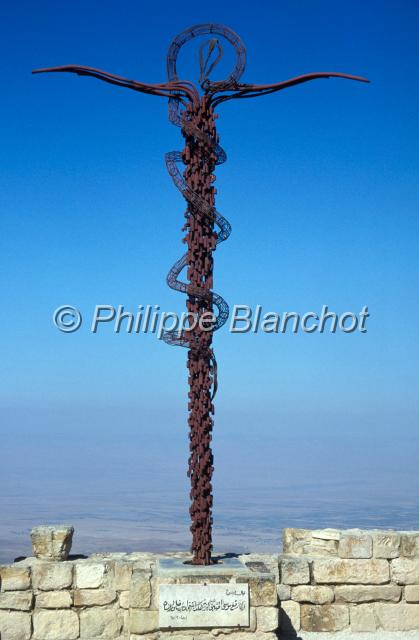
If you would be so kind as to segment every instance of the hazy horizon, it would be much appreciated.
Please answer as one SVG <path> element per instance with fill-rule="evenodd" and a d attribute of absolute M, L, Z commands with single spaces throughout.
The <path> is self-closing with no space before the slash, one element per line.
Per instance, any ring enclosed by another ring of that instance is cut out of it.
<path fill-rule="evenodd" d="M 335 79 L 311 81 L 256 100 L 233 100 L 219 106 L 217 128 L 228 162 L 216 167 L 217 208 L 232 223 L 232 235 L 214 253 L 214 288 L 230 305 L 243 304 L 281 313 L 319 311 L 324 304 L 337 313 L 368 311 L 367 333 L 230 334 L 225 326 L 213 336 L 219 375 L 214 431 L 215 475 L 214 535 L 216 548 L 279 548 L 282 526 L 382 526 L 419 528 L 418 294 L 419 236 L 417 161 L 418 136 L 416 75 L 418 3 L 383 1 L 260 3 L 195 2 L 83 2 L 83 10 L 47 0 L 37 3 L 6 3 L 2 18 L 2 144 L 0 204 L 3 226 L 0 238 L 2 300 L 0 390 L 1 500 L 0 557 L 5 561 L 30 552 L 29 529 L 43 522 L 68 521 L 76 526 L 74 551 L 163 546 L 188 547 L 187 413 L 186 349 L 169 347 L 153 335 L 115 334 L 109 324 L 91 334 L 89 320 L 96 305 L 123 305 L 128 312 L 155 303 L 164 311 L 184 312 L 186 297 L 166 287 L 166 273 L 183 252 L 184 200 L 166 172 L 164 153 L 184 147 L 181 131 L 168 122 L 167 99 L 138 93 L 89 78 L 66 74 L 31 75 L 31 69 L 66 64 L 88 65 L 145 82 L 166 81 L 166 51 L 173 37 L 189 26 L 210 21 L 226 24 L 241 36 L 248 52 L 244 83 L 273 83 L 308 72 L 333 71 L 368 76 L 371 84 Z M 62 305 L 75 305 L 84 317 L 79 331 L 66 335 L 53 326 L 53 312 Z M 196 82 L 199 73 L 198 43 L 189 43 L 179 56 L 179 74 Z M 228 76 L 233 57 L 228 45 L 212 79 Z"/>
<path fill-rule="evenodd" d="M 16 418 L 16 411 L 2 412 L 2 439 L 3 449 L 0 490 L 2 513 L 0 528 L 0 562 L 10 562 L 16 557 L 30 554 L 29 528 L 42 523 L 68 523 L 75 526 L 73 553 L 87 554 L 100 551 L 167 550 L 186 550 L 189 544 L 188 497 L 189 489 L 186 475 L 187 441 L 185 414 L 180 410 L 165 418 L 166 427 L 153 428 L 152 421 L 165 419 L 156 408 L 141 421 L 138 410 L 85 410 L 81 421 L 78 411 L 28 411 Z M 276 424 L 262 422 L 251 430 L 247 428 L 255 416 L 243 416 L 241 429 L 229 422 L 220 409 L 217 415 L 214 441 L 215 463 L 214 490 L 214 541 L 216 550 L 233 552 L 279 552 L 282 527 L 353 527 L 419 529 L 419 487 L 417 481 L 417 461 L 419 457 L 419 439 L 401 427 L 396 435 L 391 429 L 362 430 L 356 423 L 351 429 L 347 421 L 345 431 L 331 425 L 320 425 L 315 421 L 290 430 L 278 415 Z"/>

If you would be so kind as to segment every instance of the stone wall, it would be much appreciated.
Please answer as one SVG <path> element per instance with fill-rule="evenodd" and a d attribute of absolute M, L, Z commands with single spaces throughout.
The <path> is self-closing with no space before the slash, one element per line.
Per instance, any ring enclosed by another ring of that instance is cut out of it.
<path fill-rule="evenodd" d="M 419 631 L 419 532 L 348 531 L 327 529 L 317 531 L 285 529 L 283 536 L 283 553 L 274 555 L 248 554 L 239 558 L 254 575 L 248 581 L 250 592 L 250 626 L 244 629 L 204 629 L 171 631 L 159 629 L 158 598 L 159 584 L 203 580 L 192 577 L 164 577 L 158 574 L 157 560 L 163 557 L 189 557 L 183 553 L 159 555 L 147 553 L 94 554 L 88 558 L 48 559 L 47 553 L 41 557 L 28 558 L 0 568 L 0 640 L 93 640 L 97 639 L 130 640 L 182 640 L 224 638 L 234 640 L 274 640 L 278 638 L 304 638 L 306 633 L 361 632 L 375 633 L 378 640 L 384 632 Z M 241 582 L 240 576 L 212 575 L 209 569 L 208 582 Z"/>
<path fill-rule="evenodd" d="M 252 637 L 258 640 L 277 640 L 274 631 L 278 628 L 277 573 L 277 557 L 275 564 L 276 576 L 267 573 L 264 578 L 256 571 L 254 579 L 249 580 L 250 604 L 250 626 L 245 629 L 216 629 L 196 631 L 165 631 L 159 629 L 158 600 L 158 585 L 162 583 L 185 583 L 195 581 L 197 577 L 158 577 L 156 562 L 161 556 L 145 553 L 115 553 L 61 561 L 30 558 L 0 568 L 1 589 L 0 594 L 0 640 L 75 640 L 79 638 L 86 640 L 102 639 L 161 640 L 168 638 L 175 640 L 192 640 L 193 633 L 203 634 L 202 640 L 224 637 L 224 630 L 230 640 L 237 640 Z M 208 583 L 233 582 L 241 583 L 240 576 L 218 575 L 199 577 Z M 189 558 L 189 554 L 166 554 L 166 558 L 172 556 Z"/>
<path fill-rule="evenodd" d="M 295 638 L 297 632 L 336 632 L 346 630 L 353 632 L 377 632 L 377 638 L 384 631 L 405 632 L 419 629 L 419 531 L 411 532 L 344 530 L 327 529 L 316 531 L 297 529 L 285 529 L 283 533 L 283 553 L 279 556 L 280 576 L 278 591 L 281 602 L 283 628 L 293 629 Z"/>

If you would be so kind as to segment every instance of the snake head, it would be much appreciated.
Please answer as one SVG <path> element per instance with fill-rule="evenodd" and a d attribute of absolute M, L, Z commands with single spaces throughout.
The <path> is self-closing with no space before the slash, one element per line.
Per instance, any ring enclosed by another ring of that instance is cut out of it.
<path fill-rule="evenodd" d="M 199 59 L 200 73 L 199 82 L 203 90 L 206 90 L 210 84 L 209 76 L 222 57 L 224 52 L 220 42 L 217 38 L 212 38 L 204 42 L 199 49 Z"/>

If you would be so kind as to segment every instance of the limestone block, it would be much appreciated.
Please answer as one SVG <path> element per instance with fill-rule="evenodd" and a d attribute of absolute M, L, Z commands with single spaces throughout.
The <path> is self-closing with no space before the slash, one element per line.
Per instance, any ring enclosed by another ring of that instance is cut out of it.
<path fill-rule="evenodd" d="M 338 541 L 334 539 L 330 539 L 312 538 L 309 544 L 303 544 L 303 554 L 313 556 L 330 556 L 334 557 L 338 555 Z"/>
<path fill-rule="evenodd" d="M 304 631 L 321 632 L 328 632 L 341 631 L 349 626 L 349 610 L 348 606 L 339 604 L 315 605 L 303 604 L 301 607 L 301 627 Z"/>
<path fill-rule="evenodd" d="M 333 602 L 334 598 L 334 593 L 332 588 L 325 586 L 319 586 L 301 585 L 292 588 L 291 595 L 291 599 L 301 603 L 324 604 L 329 604 Z"/>
<path fill-rule="evenodd" d="M 78 589 L 92 589 L 102 587 L 104 583 L 106 571 L 106 565 L 103 563 L 86 561 L 88 562 L 80 562 L 75 565 L 75 584 Z"/>
<path fill-rule="evenodd" d="M 256 623 L 258 632 L 266 632 L 275 631 L 278 627 L 279 619 L 278 615 L 279 613 L 278 608 L 274 607 L 258 607 L 256 613 L 257 620 Z"/>
<path fill-rule="evenodd" d="M 350 559 L 328 558 L 315 558 L 313 564 L 313 573 L 315 582 L 319 584 L 326 583 L 343 584 L 347 583 L 352 584 L 380 584 L 388 582 L 390 578 L 389 564 L 388 561 L 380 559 Z"/>
<path fill-rule="evenodd" d="M 288 600 L 290 600 L 291 596 L 291 586 L 282 584 L 278 584 L 277 587 L 277 592 L 278 598 L 280 602 Z"/>
<path fill-rule="evenodd" d="M 72 603 L 72 596 L 70 591 L 60 590 L 62 591 L 47 591 L 36 595 L 36 607 L 39 608 L 56 609 L 67 608 L 71 607 Z"/>
<path fill-rule="evenodd" d="M 413 557 L 419 557 L 419 532 L 409 534 L 405 534 L 401 536 L 401 556 L 412 558 Z"/>
<path fill-rule="evenodd" d="M 409 585 L 410 584 L 419 584 L 419 559 L 401 558 L 397 558 L 391 562 L 392 579 L 399 584 Z"/>
<path fill-rule="evenodd" d="M 65 589 L 71 587 L 72 583 L 73 567 L 72 563 L 64 562 L 55 563 L 51 562 L 36 563 L 32 568 L 32 580 L 34 588 L 45 591 L 51 591 Z"/>
<path fill-rule="evenodd" d="M 28 567 L 24 567 L 14 564 L 15 565 L 0 566 L 0 571 L 1 591 L 10 591 L 25 590 L 30 588 L 30 572 Z"/>
<path fill-rule="evenodd" d="M 387 533 L 374 534 L 373 541 L 374 557 L 376 558 L 393 559 L 399 557 L 400 553 L 400 548 L 401 538 L 399 534 L 392 532 L 385 532 Z"/>
<path fill-rule="evenodd" d="M 341 536 L 341 532 L 339 530 L 331 528 L 324 528 L 326 529 L 314 530 L 312 532 L 312 539 L 332 540 L 339 541 Z"/>
<path fill-rule="evenodd" d="M 151 633 L 149 632 L 157 631 L 159 627 L 159 618 L 158 611 L 148 611 L 144 610 L 132 609 L 130 612 L 130 633 L 140 634 Z"/>
<path fill-rule="evenodd" d="M 128 609 L 130 605 L 130 592 L 128 591 L 121 591 L 119 595 L 119 604 L 121 608 Z"/>
<path fill-rule="evenodd" d="M 32 632 L 31 625 L 31 616 L 29 613 L 10 611 L 12 612 L 4 611 L 0 611 L 0 636 L 2 640 L 30 640 Z"/>
<path fill-rule="evenodd" d="M 19 591 L 15 592 L 6 592 L 0 593 L 0 609 L 6 609 L 22 611 L 27 611 L 31 610 L 32 606 L 33 596 L 32 592 L 28 591 Z"/>
<path fill-rule="evenodd" d="M 115 563 L 115 589 L 118 591 L 122 591 L 129 590 L 131 581 L 132 571 L 132 564 L 124 562 L 122 563 Z"/>
<path fill-rule="evenodd" d="M 338 552 L 340 558 L 362 558 L 366 559 L 372 557 L 372 536 L 360 533 L 358 534 L 343 534 L 340 538 Z"/>
<path fill-rule="evenodd" d="M 389 602 L 399 602 L 402 594 L 401 588 L 394 584 L 384 584 L 386 585 L 374 586 L 366 586 L 362 585 L 350 586 L 337 586 L 335 589 L 336 602 L 374 602 L 382 600 Z"/>
<path fill-rule="evenodd" d="M 91 639 L 95 638 L 106 639 L 114 639 L 119 637 L 123 629 L 123 614 L 117 609 L 112 609 L 100 607 L 93 607 L 80 611 L 80 637 L 83 639 Z"/>
<path fill-rule="evenodd" d="M 300 604 L 291 600 L 281 603 L 280 614 L 280 626 L 282 631 L 286 634 L 290 635 L 294 633 L 299 631 L 301 627 L 300 612 Z"/>
<path fill-rule="evenodd" d="M 151 586 L 149 576 L 143 572 L 134 572 L 132 578 L 130 592 L 130 608 L 149 608 L 151 601 Z"/>
<path fill-rule="evenodd" d="M 272 577 L 262 577 L 260 578 L 252 578 L 249 580 L 250 602 L 251 606 L 276 606 L 278 598 L 275 579 Z"/>
<path fill-rule="evenodd" d="M 149 608 L 153 610 L 158 610 L 159 608 L 159 579 L 156 577 L 152 577 L 150 581 L 151 589 L 151 601 L 150 606 Z"/>
<path fill-rule="evenodd" d="M 336 586 L 335 593 L 336 601 L 341 602 L 362 603 L 378 601 L 386 601 L 399 602 L 401 598 L 401 587 L 394 585 L 370 586 L 365 586 Z"/>
<path fill-rule="evenodd" d="M 34 556 L 41 559 L 53 560 L 58 561 L 67 559 L 71 548 L 74 529 L 72 526 L 58 525 L 56 526 L 39 526 L 32 529 L 31 534 L 32 545 Z"/>
<path fill-rule="evenodd" d="M 373 606 L 368 604 L 362 604 L 358 605 L 355 605 L 350 608 L 350 627 L 352 632 L 375 632 L 377 628 L 377 623 Z"/>
<path fill-rule="evenodd" d="M 281 579 L 282 583 L 290 585 L 308 584 L 310 581 L 310 574 L 308 561 L 303 558 L 289 557 L 281 559 Z"/>
<path fill-rule="evenodd" d="M 303 553 L 303 546 L 311 542 L 312 538 L 311 531 L 302 529 L 289 528 L 285 528 L 282 535 L 283 551 L 284 554 L 299 554 Z"/>
<path fill-rule="evenodd" d="M 405 587 L 405 598 L 406 602 L 411 603 L 419 603 L 419 585 L 410 585 Z"/>
<path fill-rule="evenodd" d="M 284 545 L 284 553 L 300 554 L 318 556 L 337 556 L 338 552 L 338 542 L 340 538 L 340 533 L 337 529 L 325 529 L 312 531 L 300 529 L 285 529 L 283 537 Z"/>
<path fill-rule="evenodd" d="M 385 631 L 402 631 L 419 630 L 419 605 L 399 603 L 400 604 L 376 603 L 373 608 L 379 624 Z"/>
<path fill-rule="evenodd" d="M 78 589 L 74 591 L 74 606 L 79 607 L 96 605 L 101 606 L 113 603 L 117 598 L 116 591 L 109 589 L 86 589 L 80 590 Z"/>
<path fill-rule="evenodd" d="M 40 610 L 34 612 L 33 618 L 34 638 L 37 640 L 75 640 L 79 635 L 79 620 L 76 612 L 69 610 L 61 610 L 58 615 L 57 611 Z"/>

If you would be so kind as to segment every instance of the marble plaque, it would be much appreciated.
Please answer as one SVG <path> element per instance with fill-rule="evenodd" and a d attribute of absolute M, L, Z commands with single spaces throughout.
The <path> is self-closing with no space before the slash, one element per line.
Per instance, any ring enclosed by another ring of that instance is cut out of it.
<path fill-rule="evenodd" d="M 164 628 L 239 627 L 249 627 L 249 589 L 248 584 L 225 583 L 221 584 L 159 584 L 159 627 Z"/>

